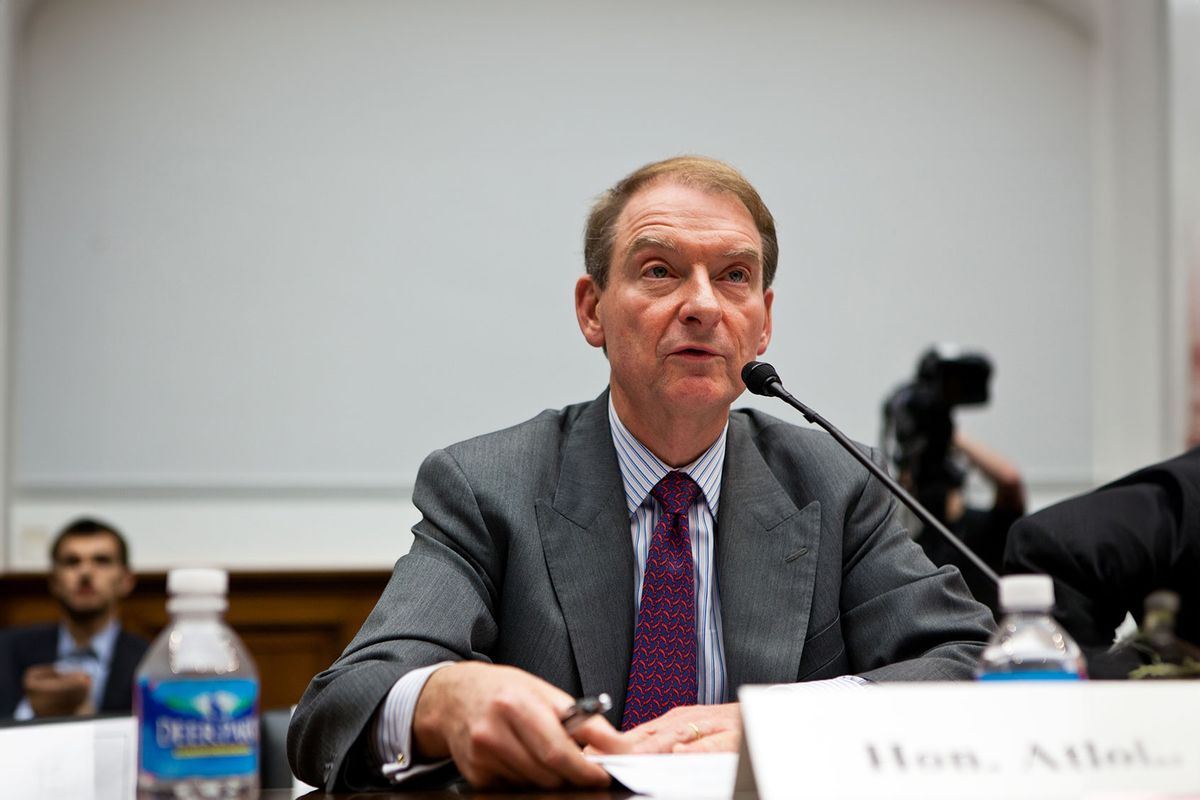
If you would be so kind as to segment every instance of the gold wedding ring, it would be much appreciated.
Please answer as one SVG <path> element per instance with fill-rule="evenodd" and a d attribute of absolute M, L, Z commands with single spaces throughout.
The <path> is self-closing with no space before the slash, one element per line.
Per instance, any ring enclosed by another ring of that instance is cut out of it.
<path fill-rule="evenodd" d="M 690 741 L 695 741 L 702 738 L 703 734 L 695 723 L 689 722 L 688 725 L 691 729 L 693 731 L 694 735 Z"/>

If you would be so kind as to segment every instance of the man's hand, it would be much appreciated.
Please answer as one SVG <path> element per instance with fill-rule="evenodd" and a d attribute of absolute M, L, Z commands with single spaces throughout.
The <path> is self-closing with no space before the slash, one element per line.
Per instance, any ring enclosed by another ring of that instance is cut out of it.
<path fill-rule="evenodd" d="M 95 713 L 89 698 L 92 681 L 88 674 L 80 672 L 58 672 L 52 664 L 30 666 L 23 675 L 23 688 L 35 716 L 42 717 L 72 716 Z"/>
<path fill-rule="evenodd" d="M 597 744 L 593 749 L 598 752 L 626 752 L 639 753 L 736 752 L 740 746 L 741 734 L 741 717 L 737 702 L 719 705 L 698 705 L 680 706 L 655 719 L 638 726 L 624 734 L 616 749 L 606 750 Z"/>
<path fill-rule="evenodd" d="M 474 662 L 464 662 L 440 668 L 430 676 L 417 702 L 413 724 L 415 750 L 425 759 L 451 757 L 462 774 L 474 787 L 533 785 L 548 789 L 566 786 L 603 787 L 610 783 L 610 776 L 599 766 L 585 759 L 578 744 L 591 744 L 605 753 L 620 750 L 621 737 L 603 717 L 594 717 L 577 727 L 571 737 L 562 726 L 561 717 L 574 701 L 570 695 L 531 674 L 511 667 Z"/>

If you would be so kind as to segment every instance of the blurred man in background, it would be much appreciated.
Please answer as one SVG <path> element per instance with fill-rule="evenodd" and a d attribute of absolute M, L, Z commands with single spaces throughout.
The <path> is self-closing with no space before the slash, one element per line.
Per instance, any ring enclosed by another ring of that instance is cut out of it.
<path fill-rule="evenodd" d="M 1023 479 L 1017 467 L 1003 455 L 979 441 L 956 431 L 953 438 L 954 452 L 964 460 L 968 469 L 976 471 L 994 490 L 990 507 L 979 507 L 968 504 L 964 488 L 968 473 L 960 467 L 957 482 L 947 488 L 943 513 L 938 515 L 945 525 L 990 566 L 998 572 L 1002 571 L 1003 556 L 1010 528 L 1025 513 L 1026 501 Z M 1000 612 L 997 588 L 982 572 L 935 531 L 921 533 L 918 540 L 929 557 L 937 565 L 952 564 L 958 567 L 976 599 L 990 607 L 998 618 Z"/>
<path fill-rule="evenodd" d="M 894 390 L 884 403 L 883 448 L 897 468 L 899 480 L 933 515 L 995 571 L 1000 572 L 1009 528 L 1024 514 L 1026 501 L 1023 479 L 1017 467 L 1001 453 L 956 429 L 953 409 L 964 406 L 983 406 L 988 402 L 992 363 L 983 353 L 965 352 L 944 345 L 927 349 L 920 357 L 914 379 Z M 995 583 L 936 531 L 917 529 L 915 537 L 934 564 L 957 566 L 975 598 L 984 603 L 998 616 L 998 597 Z M 990 507 L 968 505 L 965 486 L 970 471 L 976 472 L 994 491 Z"/>
<path fill-rule="evenodd" d="M 80 519 L 67 526 L 57 535 L 50 552 L 52 567 L 48 588 L 63 610 L 60 623 L 24 626 L 0 631 L 0 717 L 30 718 L 83 715 L 101 712 L 130 712 L 132 705 L 132 684 L 134 672 L 147 647 L 146 641 L 119 628 L 118 604 L 134 588 L 135 578 L 129 568 L 127 542 L 113 526 L 91 519 Z"/>

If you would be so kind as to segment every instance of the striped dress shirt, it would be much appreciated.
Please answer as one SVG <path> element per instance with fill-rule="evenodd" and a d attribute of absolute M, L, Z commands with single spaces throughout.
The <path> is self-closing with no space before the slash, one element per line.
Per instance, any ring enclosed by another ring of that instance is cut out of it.
<path fill-rule="evenodd" d="M 689 510 L 688 519 L 695 581 L 697 654 L 698 704 L 716 704 L 726 702 L 726 678 L 719 598 L 714 560 L 715 528 L 724 460 L 727 430 L 727 423 L 720 435 L 698 459 L 677 470 L 687 474 L 702 490 Z M 629 514 L 635 560 L 634 607 L 639 609 L 645 569 L 654 526 L 662 512 L 661 506 L 649 492 L 672 468 L 660 460 L 629 432 L 617 415 L 610 397 L 609 404 L 610 429 L 617 454 Z"/>

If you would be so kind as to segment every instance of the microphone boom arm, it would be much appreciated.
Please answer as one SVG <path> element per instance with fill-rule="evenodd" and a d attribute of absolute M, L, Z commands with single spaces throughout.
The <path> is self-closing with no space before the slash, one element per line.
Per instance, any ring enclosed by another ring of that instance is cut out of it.
<path fill-rule="evenodd" d="M 917 516 L 922 523 L 934 529 L 965 556 L 992 582 L 998 584 L 1000 579 L 997 573 L 915 499 L 893 478 L 838 429 L 787 391 L 772 368 L 771 374 L 757 386 L 750 388 L 754 393 L 775 396 L 792 406 L 802 414 L 806 420 L 824 429 L 848 452 L 853 456 L 878 479 Z M 743 372 L 743 378 L 747 377 L 752 365 L 760 362 L 752 362 Z M 748 385 L 754 381 L 747 381 Z"/>

